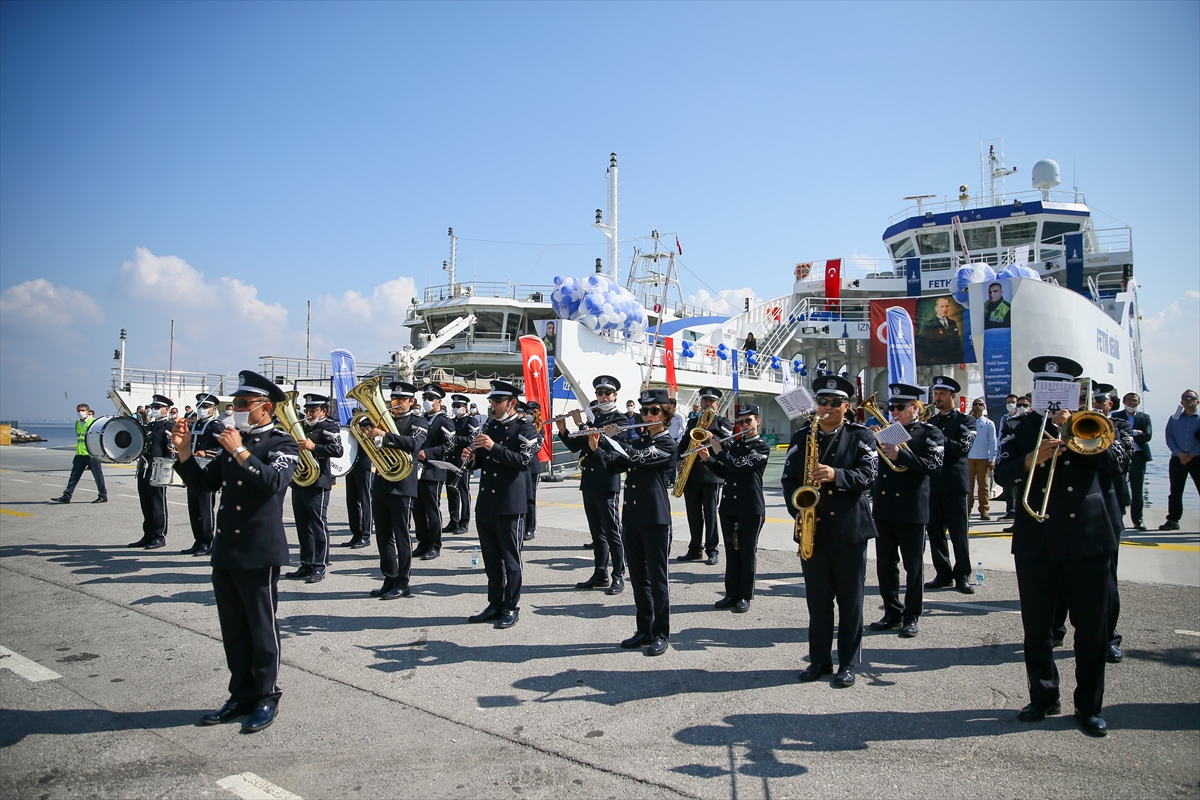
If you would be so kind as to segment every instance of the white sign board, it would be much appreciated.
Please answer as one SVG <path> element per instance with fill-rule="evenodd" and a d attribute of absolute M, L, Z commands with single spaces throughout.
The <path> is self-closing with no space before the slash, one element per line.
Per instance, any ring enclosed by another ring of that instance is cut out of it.
<path fill-rule="evenodd" d="M 1034 380 L 1031 396 L 1032 411 L 1043 413 L 1064 410 L 1074 411 L 1078 407 L 1080 398 L 1080 384 L 1074 381 L 1052 381 Z"/>

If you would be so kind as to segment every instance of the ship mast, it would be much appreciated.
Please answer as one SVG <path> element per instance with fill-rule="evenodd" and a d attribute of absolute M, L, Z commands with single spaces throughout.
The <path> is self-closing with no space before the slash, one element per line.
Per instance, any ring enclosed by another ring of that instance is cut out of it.
<path fill-rule="evenodd" d="M 616 154 L 610 153 L 610 166 L 607 172 L 608 178 L 608 199 L 607 222 L 601 209 L 596 209 L 596 217 L 593 226 L 603 231 L 608 239 L 607 246 L 607 270 L 605 274 L 615 283 L 618 279 L 618 203 L 617 199 L 618 173 Z"/>

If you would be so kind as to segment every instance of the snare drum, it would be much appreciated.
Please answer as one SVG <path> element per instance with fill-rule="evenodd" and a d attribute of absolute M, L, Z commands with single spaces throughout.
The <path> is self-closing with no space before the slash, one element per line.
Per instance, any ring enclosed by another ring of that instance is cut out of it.
<path fill-rule="evenodd" d="M 173 468 L 176 462 L 175 458 L 155 457 L 152 462 L 150 478 L 150 484 L 156 487 L 183 486 L 184 484 L 181 478 Z"/>

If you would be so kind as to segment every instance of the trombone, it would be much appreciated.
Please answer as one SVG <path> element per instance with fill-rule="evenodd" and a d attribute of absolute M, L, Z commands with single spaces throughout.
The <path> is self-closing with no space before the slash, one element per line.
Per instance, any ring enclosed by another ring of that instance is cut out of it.
<path fill-rule="evenodd" d="M 892 424 L 878 407 L 875 401 L 876 394 L 873 393 L 869 399 L 863 403 L 862 407 L 866 413 L 870 415 L 880 422 L 882 429 L 889 427 Z M 897 465 L 888 458 L 883 452 L 881 448 L 877 444 L 877 450 L 880 457 L 890 469 L 898 473 L 907 471 L 909 467 Z M 906 442 L 900 445 L 901 449 L 908 450 L 911 454 L 911 449 Z"/>

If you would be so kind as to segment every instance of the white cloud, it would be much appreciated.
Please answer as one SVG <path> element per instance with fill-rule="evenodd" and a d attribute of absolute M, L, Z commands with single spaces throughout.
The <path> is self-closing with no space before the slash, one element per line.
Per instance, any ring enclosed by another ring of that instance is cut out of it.
<path fill-rule="evenodd" d="M 41 277 L 5 289 L 0 295 L 0 324 L 11 331 L 32 335 L 42 335 L 49 329 L 77 328 L 105 322 L 105 315 L 96 302 L 84 292 L 53 284 Z"/>
<path fill-rule="evenodd" d="M 358 360 L 375 362 L 386 361 L 389 351 L 400 349 L 410 341 L 409 331 L 403 324 L 412 298 L 418 295 L 414 280 L 409 277 L 400 277 L 374 287 L 369 297 L 356 290 L 348 290 L 339 297 L 327 295 L 316 299 L 313 304 L 314 343 L 319 344 L 326 352 L 335 347 L 343 347 L 353 352 Z"/>
<path fill-rule="evenodd" d="M 1144 317 L 1141 323 L 1143 358 L 1146 383 L 1150 390 L 1146 396 L 1146 404 L 1156 419 L 1174 413 L 1179 395 L 1184 388 L 1200 389 L 1200 291 L 1187 291 L 1181 298 L 1153 316 Z"/>
<path fill-rule="evenodd" d="M 757 298 L 756 294 L 753 289 L 746 287 L 742 288 L 721 290 L 717 295 L 712 295 L 706 290 L 702 289 L 688 296 L 686 302 L 691 305 L 710 310 L 720 314 L 735 315 L 745 310 L 745 301 L 748 297 L 753 303 Z"/>

